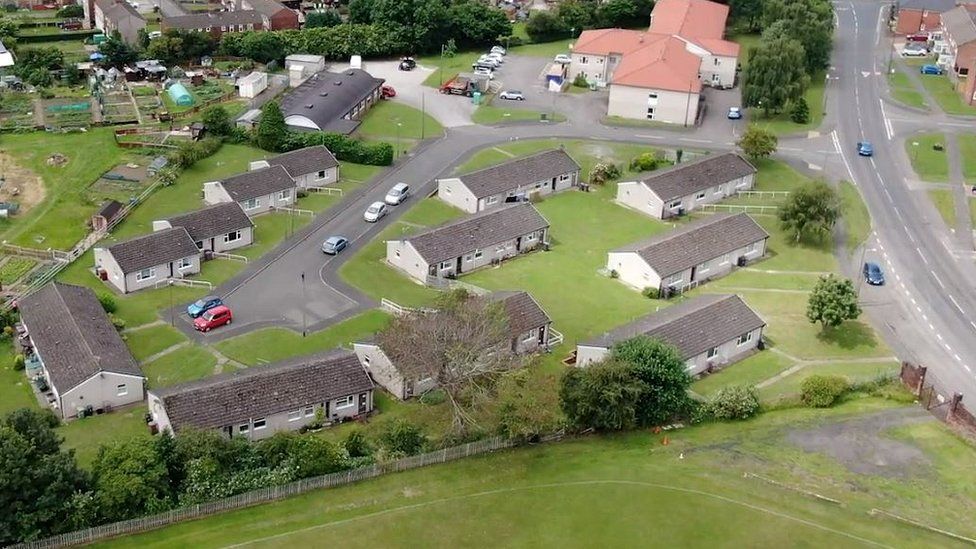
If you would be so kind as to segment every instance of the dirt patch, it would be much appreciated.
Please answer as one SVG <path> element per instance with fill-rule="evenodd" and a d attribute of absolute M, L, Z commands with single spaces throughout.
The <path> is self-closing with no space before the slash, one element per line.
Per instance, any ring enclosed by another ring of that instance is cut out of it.
<path fill-rule="evenodd" d="M 25 213 L 44 200 L 46 194 L 46 190 L 42 179 L 31 170 L 17 164 L 10 155 L 0 152 L 0 174 L 4 178 L 0 186 L 0 202 L 15 202 L 20 204 L 18 215 Z"/>
<path fill-rule="evenodd" d="M 919 469 L 927 467 L 930 463 L 923 451 L 913 445 L 884 436 L 883 431 L 903 425 L 936 420 L 924 410 L 916 407 L 909 407 L 879 413 L 847 421 L 804 430 L 793 430 L 787 433 L 787 441 L 807 451 L 824 454 L 836 460 L 854 473 L 876 475 L 885 477 L 904 478 L 917 475 Z"/>

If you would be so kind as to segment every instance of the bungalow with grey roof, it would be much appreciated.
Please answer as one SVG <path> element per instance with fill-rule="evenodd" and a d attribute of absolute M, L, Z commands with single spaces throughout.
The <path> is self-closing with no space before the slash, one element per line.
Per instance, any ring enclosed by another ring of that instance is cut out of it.
<path fill-rule="evenodd" d="M 27 335 L 20 338 L 29 372 L 36 371 L 46 380 L 48 387 L 48 401 L 62 418 L 67 418 L 109 411 L 113 408 L 143 401 L 145 377 L 93 291 L 84 287 L 53 282 L 18 300 L 18 311 Z"/>
<path fill-rule="evenodd" d="M 217 181 L 206 182 L 203 187 L 205 204 L 212 205 L 225 202 L 237 202 L 248 216 L 252 217 L 278 208 L 294 206 L 298 186 L 282 165 L 277 165 L 247 172 Z"/>
<path fill-rule="evenodd" d="M 153 221 L 154 232 L 180 226 L 184 228 L 195 243 L 198 249 L 204 252 L 227 252 L 253 243 L 253 232 L 254 224 L 237 202 L 225 202 L 163 220 Z"/>
<path fill-rule="evenodd" d="M 147 397 L 152 422 L 159 432 L 169 432 L 175 435 L 186 429 L 216 430 L 228 437 L 240 436 L 253 440 L 263 439 L 281 431 L 294 431 L 317 422 L 317 417 L 332 424 L 372 413 L 374 384 L 354 353 L 339 349 L 328 352 L 230 372 L 191 382 L 150 390 Z"/>
<path fill-rule="evenodd" d="M 517 159 L 456 177 L 438 180 L 438 198 L 469 213 L 474 213 L 513 202 L 522 201 L 537 195 L 545 195 L 565 190 L 579 184 L 580 165 L 560 147 Z"/>
<path fill-rule="evenodd" d="M 697 285 L 707 280 L 728 274 L 735 266 L 741 267 L 764 256 L 769 235 L 758 223 L 745 213 L 734 214 L 720 213 L 688 224 L 675 230 L 608 252 L 607 271 L 615 272 L 620 281 L 638 289 L 654 288 L 662 292 L 670 290 L 679 292 L 690 285 Z"/>
<path fill-rule="evenodd" d="M 534 250 L 547 243 L 549 223 L 531 203 L 521 203 L 506 207 L 487 210 L 402 239 L 387 241 L 387 262 L 422 283 L 438 284 L 442 278 L 451 278 Z"/>
<path fill-rule="evenodd" d="M 676 347 L 690 375 L 696 375 L 729 365 L 744 358 L 761 346 L 762 333 L 766 324 L 738 295 L 707 294 L 692 298 L 643 317 L 631 323 L 578 344 L 576 354 L 576 365 L 582 367 L 601 361 L 608 357 L 614 344 L 639 336 L 646 336 Z"/>
<path fill-rule="evenodd" d="M 709 155 L 696 160 L 651 173 L 639 180 L 619 183 L 616 200 L 623 205 L 659 219 L 680 215 L 699 208 L 703 205 L 715 203 L 740 191 L 752 189 L 757 169 L 740 155 L 733 153 L 715 155 Z"/>
<path fill-rule="evenodd" d="M 272 166 L 282 166 L 295 182 L 299 189 L 304 189 L 324 186 L 337 183 L 339 176 L 339 163 L 336 158 L 326 146 L 320 145 L 299 149 L 278 155 L 269 159 L 251 162 L 251 170 Z"/>
<path fill-rule="evenodd" d="M 151 287 L 168 279 L 179 279 L 200 272 L 201 252 L 185 228 L 175 227 L 158 231 L 112 245 L 106 248 L 98 247 L 94 248 L 95 271 L 101 279 L 108 282 L 124 294 Z"/>

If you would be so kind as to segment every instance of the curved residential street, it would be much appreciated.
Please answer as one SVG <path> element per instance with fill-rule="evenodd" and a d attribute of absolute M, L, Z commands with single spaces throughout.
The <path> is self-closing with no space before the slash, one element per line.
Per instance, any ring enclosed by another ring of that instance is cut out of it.
<path fill-rule="evenodd" d="M 874 232 L 862 251 L 842 263 L 849 276 L 858 280 L 861 260 L 877 260 L 887 268 L 889 285 L 861 288 L 861 300 L 872 323 L 902 358 L 927 365 L 941 388 L 976 396 L 976 301 L 972 235 L 946 232 L 933 205 L 906 174 L 913 174 L 902 141 L 914 132 L 935 127 L 949 132 L 974 125 L 969 121 L 940 114 L 923 114 L 886 102 L 886 77 L 890 45 L 883 27 L 882 6 L 872 1 L 836 3 L 838 29 L 827 89 L 827 115 L 819 132 L 780 140 L 779 157 L 799 167 L 824 172 L 831 178 L 853 180 L 862 193 L 872 216 Z M 273 325 L 307 332 L 321 329 L 378 304 L 338 278 L 338 267 L 411 206 L 394 207 L 380 223 L 368 224 L 360 217 L 368 204 L 381 199 L 395 182 L 409 182 L 417 198 L 431 194 L 436 181 L 479 149 L 516 139 L 548 138 L 587 139 L 641 143 L 658 147 L 717 150 L 732 150 L 739 126 L 713 111 L 695 131 L 608 127 L 594 122 L 592 99 L 580 94 L 561 97 L 556 108 L 570 120 L 554 125 L 531 124 L 494 127 L 467 125 L 446 128 L 444 137 L 424 143 L 386 172 L 350 193 L 310 224 L 218 290 L 235 312 L 234 327 L 205 335 L 193 332 L 187 322 L 181 327 L 194 338 L 215 341 Z M 322 255 L 320 245 L 327 236 L 341 234 L 351 239 L 350 249 L 336 257 Z M 874 142 L 875 157 L 858 158 L 854 144 L 863 138 Z"/>

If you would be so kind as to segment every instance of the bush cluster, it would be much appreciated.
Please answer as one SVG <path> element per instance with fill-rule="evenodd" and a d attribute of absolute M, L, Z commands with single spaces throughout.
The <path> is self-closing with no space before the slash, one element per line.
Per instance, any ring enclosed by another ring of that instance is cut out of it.
<path fill-rule="evenodd" d="M 393 145 L 384 142 L 372 143 L 352 138 L 342 134 L 321 132 L 290 132 L 282 147 L 287 151 L 311 146 L 324 145 L 341 161 L 370 165 L 385 166 L 392 164 L 394 154 Z"/>
<path fill-rule="evenodd" d="M 720 420 L 739 420 L 751 418 L 760 412 L 760 403 L 758 393 L 753 386 L 730 386 L 720 389 L 716 394 L 705 406 L 705 410 L 710 416 Z"/>
<path fill-rule="evenodd" d="M 832 406 L 849 388 L 849 384 L 847 380 L 841 376 L 825 375 L 812 375 L 803 380 L 801 387 L 801 399 L 803 403 L 809 406 L 817 408 L 823 408 Z"/>

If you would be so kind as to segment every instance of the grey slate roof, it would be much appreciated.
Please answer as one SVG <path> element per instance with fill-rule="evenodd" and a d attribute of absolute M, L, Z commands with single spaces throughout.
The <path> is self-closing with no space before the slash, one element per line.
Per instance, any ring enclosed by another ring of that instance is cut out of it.
<path fill-rule="evenodd" d="M 976 13 L 970 12 L 963 5 L 949 10 L 941 14 L 941 20 L 943 25 L 955 42 L 957 47 L 964 45 L 976 40 L 976 25 L 973 18 L 976 17 Z"/>
<path fill-rule="evenodd" d="M 221 236 L 234 231 L 255 226 L 237 202 L 228 202 L 214 205 L 178 216 L 172 217 L 167 220 L 173 227 L 184 227 L 193 241 L 199 241 L 213 237 Z"/>
<path fill-rule="evenodd" d="M 95 215 L 103 218 L 107 221 L 111 221 L 122 208 L 123 206 L 120 202 L 113 200 L 106 200 Z"/>
<path fill-rule="evenodd" d="M 308 118 L 322 131 L 349 134 L 359 125 L 359 121 L 341 118 L 382 85 L 385 80 L 371 76 L 368 72 L 358 69 L 351 69 L 341 73 L 322 71 L 314 74 L 307 80 L 286 95 L 281 102 L 281 109 L 286 119 L 291 116 L 300 116 Z"/>
<path fill-rule="evenodd" d="M 282 10 L 289 9 L 281 3 L 274 0 L 247 0 L 252 9 L 270 18 Z"/>
<path fill-rule="evenodd" d="M 651 172 L 640 181 L 664 201 L 680 198 L 747 175 L 756 173 L 756 168 L 740 155 L 734 153 L 714 154 L 693 161 L 679 164 L 661 171 Z"/>
<path fill-rule="evenodd" d="M 103 309 L 94 292 L 88 288 L 54 282 L 46 285 L 39 290 L 19 300 L 18 305 L 22 320 L 49 374 L 49 381 L 61 395 L 100 372 L 109 372 L 144 377 L 136 362 Z"/>
<path fill-rule="evenodd" d="M 708 294 L 698 296 L 643 317 L 579 345 L 589 347 L 610 348 L 616 343 L 642 334 L 675 346 L 685 361 L 710 349 L 733 340 L 746 333 L 767 325 L 764 321 L 736 295 L 726 294 Z"/>
<path fill-rule="evenodd" d="M 233 25 L 260 25 L 263 20 L 259 12 L 252 10 L 237 10 L 220 12 L 200 13 L 168 17 L 163 17 L 162 22 L 166 28 L 185 29 L 193 30 L 197 29 L 203 30 L 209 27 L 217 27 Z"/>
<path fill-rule="evenodd" d="M 458 257 L 478 249 L 484 249 L 548 227 L 549 223 L 532 204 L 525 202 L 510 206 L 483 211 L 417 234 L 406 239 L 429 265 Z"/>
<path fill-rule="evenodd" d="M 295 188 L 297 185 L 285 169 L 280 166 L 272 166 L 267 168 L 246 172 L 221 180 L 221 184 L 234 200 L 239 202 L 272 194 L 282 190 Z"/>
<path fill-rule="evenodd" d="M 933 11 L 940 13 L 953 9 L 957 4 L 956 0 L 900 0 L 898 3 L 898 9 L 922 10 Z"/>
<path fill-rule="evenodd" d="M 110 18 L 116 22 L 123 16 L 133 17 L 145 21 L 144 17 L 139 13 L 137 9 L 123 0 L 96 0 L 96 3 L 102 11 L 105 16 Z"/>
<path fill-rule="evenodd" d="M 125 274 L 136 272 L 187 257 L 201 254 L 195 243 L 184 228 L 176 227 L 155 232 L 110 246 L 108 250 Z"/>
<path fill-rule="evenodd" d="M 612 251 L 615 252 L 635 252 L 662 278 L 682 271 L 769 237 L 768 233 L 746 213 L 732 214 L 720 213 L 688 224 L 675 230 Z M 729 258 L 734 262 L 737 258 Z"/>
<path fill-rule="evenodd" d="M 505 163 L 458 176 L 465 186 L 478 198 L 490 196 L 526 186 L 564 174 L 581 171 L 579 164 L 562 149 L 552 149 L 524 157 L 514 159 Z"/>
<path fill-rule="evenodd" d="M 530 294 L 524 291 L 497 291 L 488 295 L 488 299 L 501 302 L 507 315 L 509 330 L 513 337 L 530 331 L 551 323 L 551 319 Z"/>
<path fill-rule="evenodd" d="M 371 390 L 374 385 L 354 353 L 338 349 L 332 351 L 263 366 L 234 371 L 187 383 L 151 390 L 162 402 L 175 432 L 186 427 L 206 429 L 243 423 L 253 418 L 260 418 L 297 409 L 301 407 Z"/>
<path fill-rule="evenodd" d="M 324 145 L 319 145 L 295 150 L 279 155 L 267 160 L 270 166 L 281 165 L 288 173 L 293 178 L 330 169 L 338 166 L 339 164 L 335 156 Z"/>

